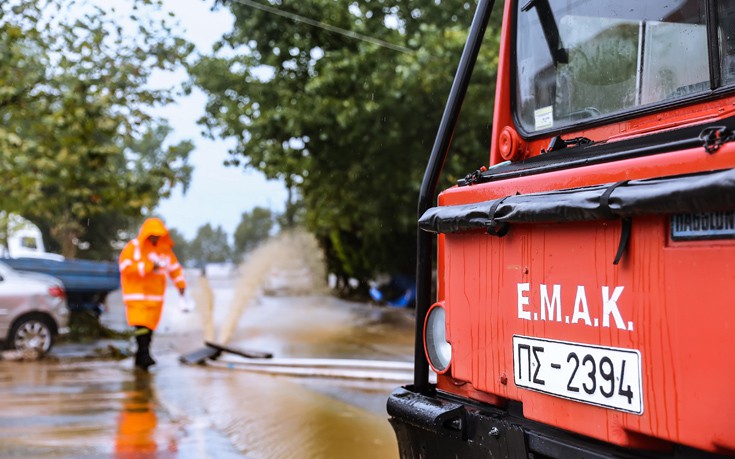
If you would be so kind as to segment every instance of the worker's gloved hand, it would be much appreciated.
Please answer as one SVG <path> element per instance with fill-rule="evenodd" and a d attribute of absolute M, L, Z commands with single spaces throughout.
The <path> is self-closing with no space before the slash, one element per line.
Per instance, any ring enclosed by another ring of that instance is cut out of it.
<path fill-rule="evenodd" d="M 179 298 L 179 309 L 184 313 L 188 313 L 194 311 L 195 304 L 191 296 L 185 294 L 185 289 L 181 288 L 183 289 L 179 289 L 181 295 Z"/>

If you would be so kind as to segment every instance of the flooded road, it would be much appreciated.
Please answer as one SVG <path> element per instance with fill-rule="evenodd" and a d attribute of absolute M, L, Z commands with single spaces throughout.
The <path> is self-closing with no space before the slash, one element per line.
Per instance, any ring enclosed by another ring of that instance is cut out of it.
<path fill-rule="evenodd" d="M 91 458 L 176 457 L 187 458 L 210 457 L 242 457 L 226 436 L 207 426 L 198 426 L 183 417 L 177 417 L 163 407 L 157 397 L 155 375 L 136 372 L 116 362 L 95 362 L 85 361 L 71 363 L 3 362 L 0 371 L 0 397 L 3 409 L 0 418 L 0 450 L 2 457 L 35 458 Z"/>
<path fill-rule="evenodd" d="M 388 422 L 384 403 L 391 390 L 405 382 L 358 379 L 283 376 L 210 366 L 187 366 L 177 362 L 180 355 L 200 348 L 207 333 L 207 310 L 184 314 L 175 308 L 175 298 L 168 298 L 163 319 L 154 339 L 152 352 L 158 363 L 149 374 L 133 371 L 131 357 L 121 360 L 89 359 L 74 346 L 57 346 L 53 358 L 38 362 L 0 361 L 0 456 L 46 458 L 352 458 L 398 458 L 394 434 Z M 290 296 L 258 296 L 245 304 L 236 320 L 229 311 L 242 293 L 235 278 L 221 277 L 208 280 L 214 300 L 209 313 L 218 337 L 226 327 L 230 327 L 228 345 L 272 352 L 275 357 L 366 359 L 410 362 L 413 350 L 413 319 L 410 312 L 342 301 L 322 294 Z M 108 301 L 110 309 L 104 320 L 109 325 L 118 326 L 125 320 L 119 300 L 113 295 Z M 109 344 L 127 348 L 127 342 Z M 197 278 L 192 278 L 192 289 L 196 288 Z"/>

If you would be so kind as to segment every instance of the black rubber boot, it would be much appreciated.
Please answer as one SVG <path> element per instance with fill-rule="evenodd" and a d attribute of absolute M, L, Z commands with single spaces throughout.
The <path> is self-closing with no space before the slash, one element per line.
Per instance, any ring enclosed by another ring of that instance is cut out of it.
<path fill-rule="evenodd" d="M 136 337 L 137 347 L 135 359 L 135 366 L 145 371 L 147 371 L 149 367 L 156 363 L 150 354 L 150 344 L 152 340 L 153 331 L 144 326 L 136 326 Z"/>

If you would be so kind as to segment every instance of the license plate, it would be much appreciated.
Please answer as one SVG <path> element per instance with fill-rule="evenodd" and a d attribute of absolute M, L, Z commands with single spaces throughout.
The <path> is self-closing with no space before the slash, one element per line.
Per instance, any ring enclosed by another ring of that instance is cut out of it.
<path fill-rule="evenodd" d="M 640 351 L 630 349 L 606 347 L 513 335 L 514 378 L 516 386 L 576 401 L 637 414 L 643 414 L 641 367 Z"/>
<path fill-rule="evenodd" d="M 735 238 L 735 212 L 731 211 L 719 212 L 697 213 L 674 215 L 670 217 L 671 236 L 672 240 L 698 240 L 721 239 L 728 239 Z"/>

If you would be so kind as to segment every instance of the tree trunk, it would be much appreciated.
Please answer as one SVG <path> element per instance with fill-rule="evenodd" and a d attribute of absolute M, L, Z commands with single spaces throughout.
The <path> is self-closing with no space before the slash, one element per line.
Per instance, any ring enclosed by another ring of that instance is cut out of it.
<path fill-rule="evenodd" d="M 66 214 L 54 224 L 50 232 L 52 237 L 58 241 L 61 246 L 62 255 L 67 258 L 75 258 L 77 253 L 77 244 L 80 238 L 84 233 L 84 228 L 68 214 Z"/>

